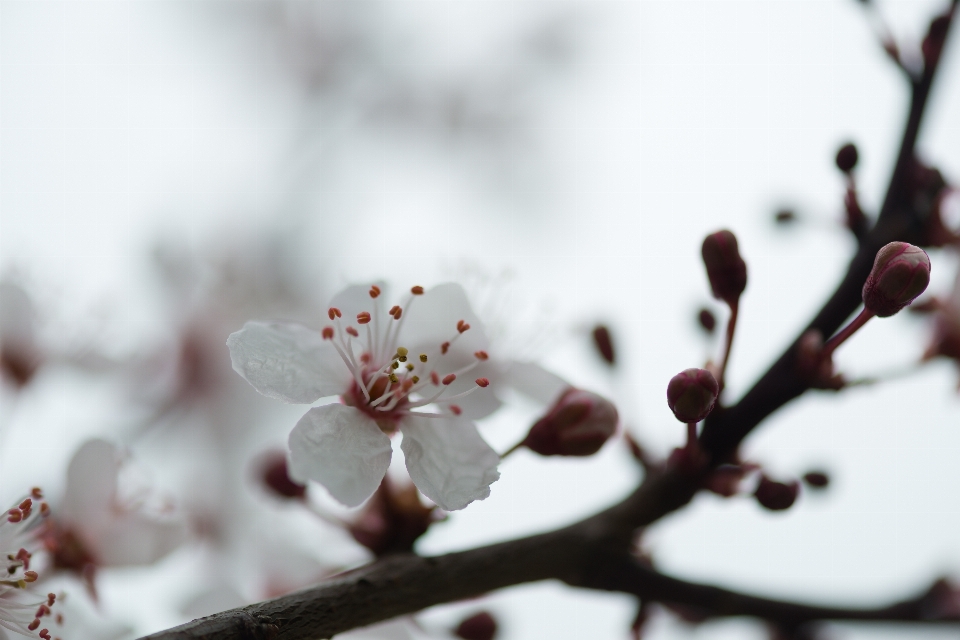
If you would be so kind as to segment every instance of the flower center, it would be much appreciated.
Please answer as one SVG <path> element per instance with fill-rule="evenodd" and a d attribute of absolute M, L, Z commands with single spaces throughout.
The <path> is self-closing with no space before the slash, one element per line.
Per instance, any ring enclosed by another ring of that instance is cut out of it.
<path fill-rule="evenodd" d="M 415 355 L 397 342 L 406 316 L 404 312 L 423 291 L 423 287 L 413 287 L 403 306 L 394 305 L 386 315 L 391 319 L 382 318 L 379 287 L 373 285 L 369 292 L 372 310 L 358 313 L 355 326 L 342 318 L 342 311 L 332 306 L 327 316 L 335 323 L 322 329 L 322 336 L 333 344 L 353 377 L 353 382 L 341 399 L 346 405 L 355 407 L 370 416 L 386 434 L 395 433 L 402 418 L 409 416 L 441 417 L 444 413 L 414 411 L 421 406 L 433 405 L 459 416 L 462 410 L 454 401 L 489 385 L 487 378 L 477 378 L 475 386 L 461 393 L 451 395 L 446 393 L 453 382 L 488 358 L 487 352 L 477 351 L 471 364 L 454 370 L 447 357 L 450 349 L 461 335 L 471 328 L 463 319 L 457 322 L 454 333 L 448 339 L 440 341 L 426 352 Z"/>

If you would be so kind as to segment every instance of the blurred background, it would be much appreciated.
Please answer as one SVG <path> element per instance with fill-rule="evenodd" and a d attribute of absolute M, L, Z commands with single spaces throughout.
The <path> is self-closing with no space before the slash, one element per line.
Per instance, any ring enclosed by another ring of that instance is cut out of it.
<path fill-rule="evenodd" d="M 10 504 L 33 485 L 43 486 L 55 509 L 70 511 L 69 463 L 82 443 L 104 437 L 123 451 L 130 512 L 153 505 L 163 518 L 186 514 L 187 533 L 160 535 L 149 563 L 118 562 L 89 574 L 64 579 L 86 639 L 132 637 L 297 587 L 368 558 L 346 534 L 305 509 L 276 501 L 257 485 L 255 469 L 265 452 L 279 448 L 303 410 L 264 399 L 231 371 L 225 338 L 249 319 L 294 319 L 319 327 L 330 296 L 349 283 L 386 279 L 398 288 L 462 281 L 499 349 L 544 363 L 576 384 L 614 398 L 626 428 L 653 451 L 665 455 L 684 438 L 664 399 L 669 377 L 716 355 L 721 345 L 696 325 L 700 307 L 726 313 L 711 297 L 698 252 L 704 235 L 724 227 L 736 232 L 750 274 L 728 377 L 727 400 L 740 396 L 808 321 L 844 271 L 856 243 L 843 224 L 844 179 L 832 159 L 847 140 L 858 145 L 857 185 L 864 210 L 877 212 L 892 168 L 909 100 L 907 83 L 877 42 L 881 14 L 909 62 L 942 1 L 878 1 L 876 14 L 854 0 L 617 2 L 281 0 L 135 2 L 0 0 L 0 336 L 5 375 L 0 400 L 0 500 Z M 661 568 L 678 576 L 780 597 L 862 606 L 914 594 L 942 574 L 960 578 L 960 401 L 955 363 L 935 360 L 909 376 L 836 394 L 813 391 L 774 415 L 746 444 L 744 454 L 786 479 L 824 468 L 833 482 L 781 514 L 764 511 L 749 496 L 724 500 L 710 493 L 649 529 L 643 545 Z M 430 529 L 417 550 L 435 554 L 553 528 L 621 499 L 640 474 L 623 443 L 611 442 L 594 458 L 555 460 L 521 451 L 505 461 L 491 496 Z M 466 614 L 488 608 L 500 622 L 502 638 L 626 638 L 636 610 L 632 598 L 544 583 L 507 589 L 474 602 L 438 607 L 418 616 L 419 633 L 442 634 Z M 930 319 L 905 314 L 871 323 L 837 353 L 837 365 L 851 378 L 901 371 L 917 361 L 930 341 Z M 953 33 L 921 134 L 919 154 L 955 185 L 960 173 L 960 47 Z M 649 638 L 766 638 L 764 626 L 740 619 L 694 627 L 663 611 L 650 621 Z M 503 451 L 523 436 L 538 410 L 517 401 L 480 425 L 493 448 Z M 956 630 L 836 625 L 830 638 L 954 638 Z M 934 249 L 931 292 L 948 296 L 959 265 L 956 252 Z M 618 366 L 611 372 L 591 349 L 590 331 L 598 321 L 612 328 Z M 316 510 L 337 511 L 318 485 L 309 492 Z M 955 196 L 943 209 L 948 223 L 960 229 L 960 204 Z M 775 223 L 781 211 L 793 212 L 794 222 Z"/>

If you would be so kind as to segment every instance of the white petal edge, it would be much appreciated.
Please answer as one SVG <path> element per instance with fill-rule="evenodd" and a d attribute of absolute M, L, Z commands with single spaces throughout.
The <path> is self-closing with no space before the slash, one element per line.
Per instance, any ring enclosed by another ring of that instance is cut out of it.
<path fill-rule="evenodd" d="M 314 480 L 322 484 L 334 498 L 349 507 L 358 506 L 373 494 L 381 482 L 388 468 L 392 454 L 391 442 L 371 418 L 356 408 L 336 404 L 313 408 L 307 412 L 296 425 L 289 436 L 289 470 L 292 478 L 299 481 Z"/>
<path fill-rule="evenodd" d="M 497 470 L 500 457 L 481 437 L 472 421 L 461 418 L 439 418 L 409 417 L 400 424 L 403 437 L 401 447 L 411 479 L 421 492 L 446 511 L 461 510 L 473 501 L 485 499 L 490 493 L 490 485 L 501 476 Z"/>
<path fill-rule="evenodd" d="M 288 403 L 309 404 L 322 397 L 342 394 L 348 390 L 352 379 L 349 370 L 331 343 L 324 340 L 319 332 L 298 324 L 274 322 L 247 322 L 241 330 L 231 334 L 226 342 L 230 352 L 233 369 L 263 395 Z"/>
<path fill-rule="evenodd" d="M 536 402 L 548 406 L 558 399 L 562 392 L 571 386 L 567 381 L 537 364 L 528 362 L 513 362 L 507 368 L 503 377 L 503 383 Z"/>

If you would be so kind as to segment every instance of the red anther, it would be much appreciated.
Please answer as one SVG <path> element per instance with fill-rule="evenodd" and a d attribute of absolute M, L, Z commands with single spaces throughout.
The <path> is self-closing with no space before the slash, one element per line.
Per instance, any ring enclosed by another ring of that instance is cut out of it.
<path fill-rule="evenodd" d="M 421 286 L 415 286 L 411 288 L 411 293 L 414 295 L 422 295 L 424 292 L 424 288 Z"/>
<path fill-rule="evenodd" d="M 55 619 L 56 619 L 57 624 L 62 625 L 64 619 L 62 614 L 58 613 Z"/>
<path fill-rule="evenodd" d="M 50 514 L 50 510 L 49 506 L 46 502 L 42 502 L 40 506 L 41 517 L 46 517 Z"/>
<path fill-rule="evenodd" d="M 36 618 L 27 626 L 28 630 L 32 631 L 36 630 L 39 626 L 41 622 L 39 618 Z"/>
<path fill-rule="evenodd" d="M 324 327 L 322 331 L 322 335 L 323 339 L 328 340 L 332 340 L 334 337 L 334 327 Z"/>
<path fill-rule="evenodd" d="M 446 354 L 450 346 L 450 342 L 445 342 L 441 344 L 441 352 L 442 354 Z"/>
<path fill-rule="evenodd" d="M 476 352 L 475 351 L 474 356 L 479 360 L 484 361 L 488 360 L 489 357 L 486 351 L 481 350 Z"/>
<path fill-rule="evenodd" d="M 369 293 L 370 297 L 375 299 L 376 298 L 380 295 L 381 291 L 379 287 L 375 285 L 372 285 L 369 291 Z"/>
<path fill-rule="evenodd" d="M 37 572 L 33 571 L 26 571 L 24 574 L 24 580 L 27 582 L 33 582 L 37 580 L 39 576 Z"/>
<path fill-rule="evenodd" d="M 356 328 L 350 326 L 345 329 L 345 332 L 354 337 L 359 337 L 359 334 Z"/>
<path fill-rule="evenodd" d="M 38 608 L 34 618 L 40 618 L 46 615 L 50 615 L 50 608 L 45 604 L 41 604 Z"/>
<path fill-rule="evenodd" d="M 53 593 L 48 593 L 48 598 L 47 602 L 48 606 L 53 606 L 56 600 L 56 595 Z"/>
<path fill-rule="evenodd" d="M 391 316 L 396 315 L 396 313 L 401 310 L 400 309 L 399 305 L 395 305 L 390 309 L 389 313 Z"/>
<path fill-rule="evenodd" d="M 31 489 L 31 496 L 35 499 L 41 499 L 43 496 L 41 488 L 37 487 L 35 487 Z"/>
<path fill-rule="evenodd" d="M 8 511 L 8 519 L 7 517 L 8 522 L 15 523 L 20 522 L 23 518 L 23 513 L 18 509 L 15 508 Z"/>
<path fill-rule="evenodd" d="M 357 320 L 359 324 L 363 325 L 369 323 L 371 320 L 371 316 L 369 312 L 363 311 L 365 312 L 360 312 L 357 316 Z"/>
<path fill-rule="evenodd" d="M 328 316 L 332 321 L 336 318 L 343 317 L 341 312 L 338 308 L 332 307 L 328 311 Z"/>
<path fill-rule="evenodd" d="M 51 640 L 48 629 L 44 628 L 38 633 L 39 637 L 43 639 L 44 640 Z"/>
<path fill-rule="evenodd" d="M 452 373 L 447 375 L 441 380 L 444 385 L 448 385 L 452 383 L 452 382 L 456 380 L 456 375 Z"/>
<path fill-rule="evenodd" d="M 457 329 L 459 333 L 463 333 L 470 329 L 470 325 L 463 320 L 459 320 L 457 324 Z"/>
<path fill-rule="evenodd" d="M 453 414 L 458 416 L 462 414 L 462 409 L 457 405 L 450 405 L 449 408 L 450 410 Z"/>
<path fill-rule="evenodd" d="M 402 314 L 402 309 L 398 308 L 395 314 L 394 313 L 394 318 L 395 320 L 399 320 L 401 318 Z"/>
<path fill-rule="evenodd" d="M 436 371 L 432 371 L 430 374 L 431 381 L 434 385 L 438 385 L 440 384 L 440 380 L 439 376 Z"/>
<path fill-rule="evenodd" d="M 16 553 L 15 559 L 20 560 L 24 565 L 24 569 L 29 569 L 29 561 L 32 556 L 26 549 L 22 548 Z"/>
<path fill-rule="evenodd" d="M 371 360 L 371 355 L 368 353 L 363 353 L 360 357 L 360 362 L 363 364 L 369 364 Z"/>
<path fill-rule="evenodd" d="M 479 378 L 478 377 L 475 381 L 477 385 L 483 388 L 489 386 L 490 382 L 487 378 L 483 377 Z"/>
<path fill-rule="evenodd" d="M 19 508 L 22 510 L 28 511 L 31 509 L 32 505 L 32 501 L 30 498 L 26 498 L 23 502 L 20 503 Z"/>

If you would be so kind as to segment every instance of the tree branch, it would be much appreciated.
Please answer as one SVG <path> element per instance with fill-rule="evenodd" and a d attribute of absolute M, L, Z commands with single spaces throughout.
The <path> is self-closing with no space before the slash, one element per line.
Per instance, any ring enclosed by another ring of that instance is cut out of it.
<path fill-rule="evenodd" d="M 650 471 L 641 485 L 622 502 L 576 524 L 548 533 L 432 558 L 409 555 L 388 557 L 304 591 L 204 618 L 142 638 L 146 640 L 298 640 L 322 638 L 438 604 L 474 597 L 507 586 L 554 578 L 575 586 L 630 593 L 643 599 L 697 607 L 711 616 L 748 615 L 788 625 L 817 620 L 867 620 L 926 621 L 929 617 L 924 596 L 875 609 L 847 609 L 804 605 L 761 598 L 714 587 L 686 582 L 652 571 L 629 556 L 634 531 L 689 503 L 710 469 L 694 472 L 670 468 Z M 912 207 L 910 180 L 917 138 L 938 66 L 934 64 L 912 85 L 911 104 L 897 159 L 878 221 L 864 239 L 838 288 L 807 327 L 829 337 L 861 304 L 861 288 L 878 249 L 892 240 L 918 241 L 924 222 Z M 716 410 L 706 422 L 699 441 L 716 465 L 731 457 L 741 442 L 763 419 L 810 388 L 795 366 L 795 341 L 735 406 Z"/>

